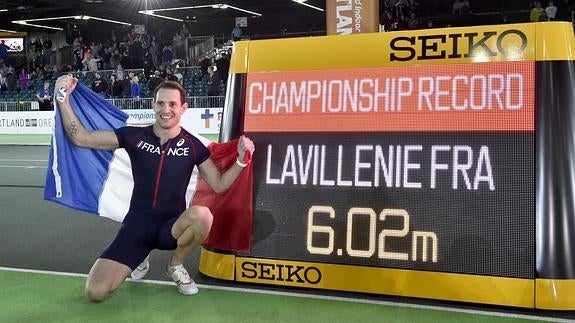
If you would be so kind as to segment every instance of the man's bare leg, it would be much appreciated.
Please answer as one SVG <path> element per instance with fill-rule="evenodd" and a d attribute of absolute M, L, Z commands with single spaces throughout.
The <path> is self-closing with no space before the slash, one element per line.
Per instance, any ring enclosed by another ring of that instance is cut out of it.
<path fill-rule="evenodd" d="M 85 287 L 85 294 L 88 299 L 93 302 L 100 302 L 106 299 L 106 297 L 112 293 L 121 286 L 121 285 L 130 274 L 132 270 L 127 266 L 116 261 L 102 258 L 98 258 L 89 272 Z"/>
<path fill-rule="evenodd" d="M 210 211 L 207 207 L 199 206 L 192 206 L 184 211 L 176 221 L 172 227 L 171 234 L 177 241 L 178 245 L 171 259 L 170 265 L 182 265 L 185 259 L 195 247 L 199 246 L 208 236 L 212 223 L 213 217 Z"/>

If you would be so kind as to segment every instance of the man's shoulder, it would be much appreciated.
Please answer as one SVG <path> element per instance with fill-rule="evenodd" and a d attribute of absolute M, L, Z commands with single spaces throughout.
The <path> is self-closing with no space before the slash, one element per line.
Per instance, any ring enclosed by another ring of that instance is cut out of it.
<path fill-rule="evenodd" d="M 208 139 L 193 131 L 187 129 L 183 127 L 181 127 L 180 137 L 188 139 L 191 144 L 198 144 L 204 147 L 208 147 L 211 142 L 212 141 Z"/>
<path fill-rule="evenodd" d="M 138 134 L 145 134 L 150 131 L 150 130 L 152 126 L 141 126 L 127 125 L 116 129 L 115 128 L 115 132 L 120 135 L 128 136 Z"/>

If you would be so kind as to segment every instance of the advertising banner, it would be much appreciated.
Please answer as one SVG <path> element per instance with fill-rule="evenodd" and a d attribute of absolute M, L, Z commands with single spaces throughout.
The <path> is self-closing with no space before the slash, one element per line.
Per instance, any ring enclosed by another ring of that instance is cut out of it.
<path fill-rule="evenodd" d="M 0 134 L 51 134 L 54 120 L 54 111 L 19 111 L 17 112 L 0 112 Z M 222 108 L 206 108 L 204 109 L 188 109 L 182 117 L 181 122 L 186 124 L 200 134 L 218 134 L 222 117 Z M 152 109 L 134 109 L 132 110 L 124 110 L 136 123 L 140 124 L 153 123 L 156 118 Z"/>
<path fill-rule="evenodd" d="M 379 0 L 326 0 L 326 19 L 327 35 L 337 35 L 378 32 L 379 28 Z"/>

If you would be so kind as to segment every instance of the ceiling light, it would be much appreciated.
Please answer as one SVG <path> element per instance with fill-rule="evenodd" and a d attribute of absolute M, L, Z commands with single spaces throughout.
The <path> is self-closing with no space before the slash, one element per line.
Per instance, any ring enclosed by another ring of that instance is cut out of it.
<path fill-rule="evenodd" d="M 311 5 L 305 2 L 308 0 L 291 0 L 297 3 L 314 9 L 320 11 L 324 12 L 324 9 Z"/>
<path fill-rule="evenodd" d="M 171 20 L 180 22 L 184 22 L 183 21 L 182 19 L 166 16 L 157 14 L 154 12 L 159 10 L 145 10 L 143 11 L 139 11 L 139 13 L 155 17 Z"/>
<path fill-rule="evenodd" d="M 132 24 L 124 22 L 108 19 L 96 17 L 85 15 L 77 15 L 75 16 L 70 16 L 52 17 L 44 18 L 32 19 L 13 21 L 13 23 L 22 24 L 33 26 L 30 22 L 47 21 L 56 20 L 65 20 L 69 19 L 82 20 L 96 20 L 130 26 Z M 59 30 L 63 30 L 62 28 L 52 27 L 40 25 L 36 25 L 45 28 Z"/>
<path fill-rule="evenodd" d="M 81 17 L 79 16 L 62 16 L 58 17 L 41 18 L 35 19 L 30 19 L 20 20 L 23 21 L 27 22 L 40 21 L 44 21 L 57 20 L 74 19 L 77 17 Z"/>
<path fill-rule="evenodd" d="M 228 7 L 235 10 L 243 12 L 252 14 L 256 16 L 263 16 L 260 13 L 248 10 L 237 7 L 231 6 L 232 5 L 227 5 L 227 7 Z"/>
<path fill-rule="evenodd" d="M 190 10 L 204 8 L 224 9 L 228 9 L 228 8 L 242 12 L 251 14 L 255 16 L 263 16 L 260 13 L 236 7 L 223 3 L 218 3 L 220 4 L 202 5 L 190 6 L 184 7 L 162 8 L 155 9 L 151 10 L 144 10 L 138 11 L 139 13 L 152 16 L 181 22 L 184 20 L 176 18 L 157 14 L 158 12 L 167 11 L 171 11 Z"/>
<path fill-rule="evenodd" d="M 63 29 L 61 28 L 48 26 L 36 24 L 32 24 L 26 21 L 20 20 L 16 21 L 11 21 L 14 23 L 23 25 L 36 27 L 49 29 L 62 31 Z"/>
<path fill-rule="evenodd" d="M 216 4 L 212 5 L 202 5 L 192 6 L 182 7 L 164 8 L 149 10 L 152 11 L 153 11 L 153 13 L 165 11 L 175 11 L 191 9 L 206 8 L 218 8 Z"/>
<path fill-rule="evenodd" d="M 90 16 L 83 16 L 82 20 L 83 19 L 86 20 L 91 19 L 96 20 L 113 23 L 130 26 L 132 25 L 129 23 L 124 22 L 115 20 L 108 19 L 96 17 Z"/>
<path fill-rule="evenodd" d="M 229 6 L 226 4 L 214 4 L 210 6 L 213 8 L 216 9 L 227 9 Z M 195 6 L 198 7 L 203 7 L 201 6 Z"/>

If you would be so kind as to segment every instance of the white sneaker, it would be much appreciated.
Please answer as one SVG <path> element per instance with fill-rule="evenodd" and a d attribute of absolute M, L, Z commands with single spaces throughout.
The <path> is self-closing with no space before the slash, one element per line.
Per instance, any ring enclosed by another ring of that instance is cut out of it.
<path fill-rule="evenodd" d="M 167 276 L 171 278 L 176 284 L 180 293 L 186 295 L 192 295 L 198 293 L 198 288 L 196 284 L 193 279 L 192 280 L 187 271 L 183 265 L 178 265 L 172 266 L 168 265 L 167 270 Z"/>
<path fill-rule="evenodd" d="M 133 270 L 131 274 L 131 278 L 137 280 L 144 278 L 147 273 L 149 269 L 149 262 L 150 256 L 148 255 L 138 266 L 137 268 Z"/>

